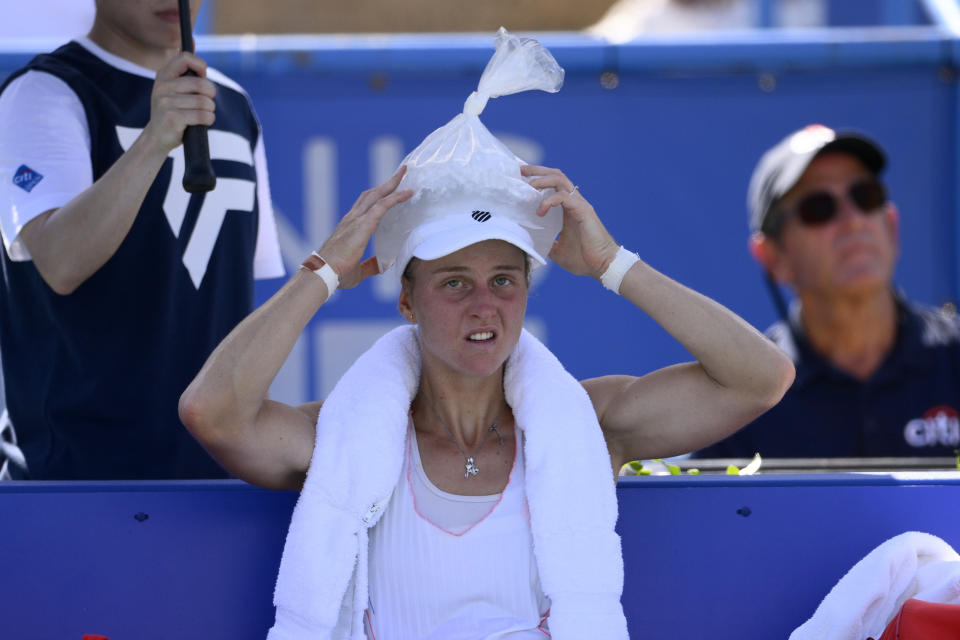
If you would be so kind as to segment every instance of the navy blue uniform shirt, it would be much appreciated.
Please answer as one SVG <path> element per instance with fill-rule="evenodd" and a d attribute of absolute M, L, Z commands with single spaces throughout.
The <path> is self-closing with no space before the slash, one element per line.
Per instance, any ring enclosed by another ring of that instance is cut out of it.
<path fill-rule="evenodd" d="M 32 261 L 14 261 L 1 250 L 0 341 L 8 410 L 33 479 L 225 478 L 226 472 L 201 448 L 178 420 L 177 400 L 215 346 L 253 307 L 253 261 L 258 232 L 258 205 L 253 151 L 260 135 L 259 126 L 247 96 L 236 88 L 217 84 L 216 123 L 210 130 L 211 155 L 218 180 L 216 191 L 183 197 L 180 209 L 171 195 L 183 173 L 169 157 L 149 190 L 129 232 L 113 256 L 70 295 L 57 295 L 42 280 Z M 52 74 L 66 82 L 82 102 L 89 128 L 94 181 L 106 172 L 149 120 L 153 80 L 112 66 L 74 41 L 52 53 L 39 56 L 7 81 L 32 68 Z"/>
<path fill-rule="evenodd" d="M 791 323 L 777 322 L 766 333 L 792 358 L 796 367 L 796 380 L 780 403 L 732 436 L 697 453 L 695 457 L 746 458 L 758 453 L 764 457 L 881 457 L 952 456 L 960 444 L 960 428 L 957 410 L 960 406 L 960 323 L 955 314 L 898 300 L 898 332 L 894 348 L 871 378 L 863 382 L 837 369 L 813 350 L 801 332 L 795 316 Z"/>

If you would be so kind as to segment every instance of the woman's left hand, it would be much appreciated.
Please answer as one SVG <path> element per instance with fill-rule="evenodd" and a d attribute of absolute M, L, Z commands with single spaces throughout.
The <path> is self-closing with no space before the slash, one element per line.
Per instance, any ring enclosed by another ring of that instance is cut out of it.
<path fill-rule="evenodd" d="M 538 189 L 555 189 L 554 193 L 543 199 L 537 211 L 537 216 L 544 216 L 553 206 L 561 205 L 563 210 L 562 229 L 548 256 L 566 270 L 576 275 L 588 275 L 599 279 L 616 255 L 618 246 L 599 218 L 591 204 L 585 199 L 569 178 L 558 169 L 532 165 L 523 165 L 520 170 L 523 176 L 530 178 L 529 184 Z"/>

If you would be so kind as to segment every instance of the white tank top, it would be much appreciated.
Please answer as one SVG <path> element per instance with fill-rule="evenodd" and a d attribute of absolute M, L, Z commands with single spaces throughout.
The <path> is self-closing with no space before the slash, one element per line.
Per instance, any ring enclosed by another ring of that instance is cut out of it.
<path fill-rule="evenodd" d="M 490 496 L 462 496 L 444 492 L 431 483 L 423 469 L 411 421 L 404 472 L 381 519 L 370 532 L 369 581 L 370 601 L 366 619 L 369 640 L 543 640 L 549 636 L 546 620 L 550 602 L 542 593 L 534 553 L 524 486 L 524 460 L 519 435 L 513 466 L 504 492 Z"/>

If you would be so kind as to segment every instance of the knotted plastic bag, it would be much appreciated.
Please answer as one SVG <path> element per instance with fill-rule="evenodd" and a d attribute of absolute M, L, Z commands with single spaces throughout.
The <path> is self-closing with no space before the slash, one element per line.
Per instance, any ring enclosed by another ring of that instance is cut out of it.
<path fill-rule="evenodd" d="M 563 83 L 564 71 L 549 52 L 538 41 L 509 34 L 505 28 L 501 27 L 496 35 L 495 52 L 486 66 L 478 85 L 478 89 L 469 96 L 464 106 L 464 115 L 479 116 L 489 99 L 524 91 L 537 89 L 552 93 L 559 91 Z"/>

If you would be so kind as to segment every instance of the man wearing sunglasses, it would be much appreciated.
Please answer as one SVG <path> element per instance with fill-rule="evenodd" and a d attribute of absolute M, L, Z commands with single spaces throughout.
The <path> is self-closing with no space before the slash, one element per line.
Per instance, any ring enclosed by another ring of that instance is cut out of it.
<path fill-rule="evenodd" d="M 766 334 L 794 359 L 797 378 L 781 403 L 733 436 L 696 454 L 700 457 L 750 457 L 757 452 L 766 457 L 849 457 L 952 456 L 960 444 L 960 324 L 954 315 L 904 301 L 891 282 L 898 253 L 898 212 L 880 180 L 887 159 L 878 145 L 859 134 L 840 135 L 825 126 L 811 125 L 788 136 L 763 155 L 752 176 L 748 196 L 751 252 L 764 269 L 782 318 Z M 789 311 L 781 298 L 778 283 L 792 287 L 796 299 Z"/>

